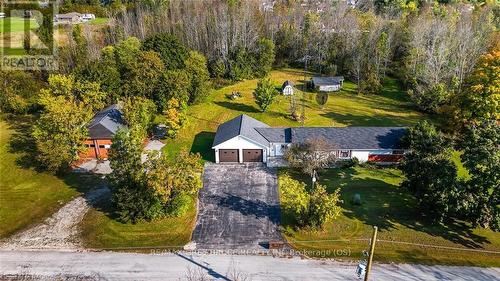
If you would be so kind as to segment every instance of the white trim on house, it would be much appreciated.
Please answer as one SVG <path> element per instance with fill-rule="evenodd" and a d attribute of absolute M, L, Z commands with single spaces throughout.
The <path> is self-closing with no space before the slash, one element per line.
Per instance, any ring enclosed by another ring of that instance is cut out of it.
<path fill-rule="evenodd" d="M 237 149 L 239 156 L 239 163 L 243 163 L 243 150 L 248 149 L 262 149 L 263 151 L 262 155 L 263 163 L 266 163 L 268 155 L 269 149 L 268 147 L 262 144 L 256 142 L 242 135 L 237 136 L 232 138 L 215 146 L 211 148 L 215 150 L 215 162 L 220 164 L 219 157 L 219 149 Z"/>

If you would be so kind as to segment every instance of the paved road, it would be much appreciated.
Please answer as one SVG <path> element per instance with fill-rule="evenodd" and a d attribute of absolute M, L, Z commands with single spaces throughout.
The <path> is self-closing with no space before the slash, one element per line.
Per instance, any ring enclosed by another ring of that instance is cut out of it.
<path fill-rule="evenodd" d="M 196 227 L 192 236 L 198 249 L 219 249 L 223 248 L 230 249 L 258 249 L 271 240 L 280 240 L 281 236 L 278 229 L 280 216 L 278 196 L 276 171 L 268 168 L 261 164 L 250 164 L 206 165 L 204 173 L 203 188 L 200 192 L 199 210 Z"/>
<path fill-rule="evenodd" d="M 0 280 L 17 280 L 22 277 L 26 280 L 178 280 L 303 280 L 357 280 L 354 273 L 356 264 L 295 258 L 275 258 L 268 256 L 192 255 L 188 254 L 143 254 L 100 252 L 11 251 L 0 251 Z M 407 281 L 420 280 L 486 280 L 490 281 L 499 280 L 500 268 L 486 268 L 435 266 L 375 264 L 373 268 L 372 280 L 403 280 Z"/>

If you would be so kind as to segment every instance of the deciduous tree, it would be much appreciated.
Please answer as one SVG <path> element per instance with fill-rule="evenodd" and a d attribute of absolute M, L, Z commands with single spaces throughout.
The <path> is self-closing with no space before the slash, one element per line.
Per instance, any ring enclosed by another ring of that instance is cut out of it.
<path fill-rule="evenodd" d="M 255 100 L 255 101 L 264 113 L 273 102 L 278 95 L 279 94 L 275 87 L 269 78 L 265 78 L 258 81 L 257 87 L 254 91 L 253 93 Z"/>
<path fill-rule="evenodd" d="M 468 79 L 467 86 L 461 94 L 459 106 L 463 117 L 466 121 L 480 121 L 481 119 L 500 120 L 500 50 L 495 50 L 481 57 L 479 62 L 474 71 Z"/>
<path fill-rule="evenodd" d="M 299 169 L 306 174 L 313 176 L 314 172 L 328 167 L 336 160 L 336 156 L 332 150 L 335 148 L 327 139 L 315 137 L 312 137 L 304 142 L 292 144 L 285 152 L 285 158 L 291 166 Z"/>
<path fill-rule="evenodd" d="M 464 153 L 460 156 L 464 166 L 471 176 L 470 180 L 462 183 L 466 190 L 462 194 L 461 206 L 466 212 L 470 221 L 477 225 L 484 227 L 500 230 L 500 149 L 500 127 L 495 121 L 490 120 L 477 124 L 469 125 L 466 129 L 461 141 L 460 146 Z"/>
<path fill-rule="evenodd" d="M 32 134 L 37 148 L 37 158 L 45 169 L 52 172 L 58 172 L 65 171 L 75 161 L 79 159 L 79 153 L 85 151 L 84 141 L 87 137 L 86 123 L 91 119 L 91 112 L 85 104 L 77 101 L 75 97 L 71 96 L 42 94 L 39 100 L 40 105 L 44 108 L 43 112 L 40 117 L 34 125 Z"/>
<path fill-rule="evenodd" d="M 458 190 L 457 171 L 455 164 L 451 159 L 451 141 L 445 138 L 442 133 L 438 132 L 435 127 L 424 121 L 409 129 L 405 141 L 411 151 L 406 154 L 403 162 L 401 168 L 406 178 L 402 185 L 415 195 L 422 213 L 429 217 L 430 219 L 440 221 L 455 214 Z"/>
<path fill-rule="evenodd" d="M 190 51 L 188 57 L 185 62 L 185 70 L 188 75 L 190 79 L 190 84 L 188 89 L 189 95 L 189 104 L 193 104 L 198 103 L 202 101 L 209 95 L 211 90 L 211 86 L 209 74 L 207 66 L 207 61 L 205 57 L 201 53 L 194 51 Z"/>

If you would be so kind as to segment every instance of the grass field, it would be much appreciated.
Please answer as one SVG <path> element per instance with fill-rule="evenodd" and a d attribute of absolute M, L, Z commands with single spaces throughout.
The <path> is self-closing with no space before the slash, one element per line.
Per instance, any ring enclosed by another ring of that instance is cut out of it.
<path fill-rule="evenodd" d="M 25 28 L 25 24 L 29 25 L 28 26 L 28 29 L 35 29 L 39 26 L 35 19 L 26 19 L 18 17 L 12 17 L 10 18 L 0 18 L 0 34 L 6 33 L 9 32 L 24 32 Z"/>
<path fill-rule="evenodd" d="M 211 149 L 211 145 L 218 125 L 240 114 L 246 114 L 272 126 L 301 126 L 299 122 L 291 120 L 288 116 L 289 98 L 280 95 L 275 103 L 264 113 L 260 112 L 254 101 L 252 93 L 257 84 L 257 80 L 247 80 L 214 91 L 206 102 L 189 107 L 187 123 L 174 140 L 167 140 L 164 150 L 173 153 L 181 149 L 185 149 L 195 152 L 200 152 L 205 160 L 212 161 L 214 157 Z M 405 93 L 401 91 L 395 79 L 388 79 L 384 84 L 384 92 L 379 95 L 356 95 L 356 85 L 350 82 L 345 82 L 342 91 L 330 94 L 327 104 L 323 107 L 319 106 L 315 100 L 315 94 L 306 92 L 304 101 L 306 117 L 305 126 L 410 126 L 426 117 L 414 110 Z M 285 80 L 289 80 L 299 87 L 303 84 L 304 75 L 302 71 L 290 69 L 272 71 L 270 77 L 279 88 Z M 242 92 L 243 97 L 236 100 L 231 100 L 225 96 L 234 91 Z M 295 95 L 302 98 L 302 93 L 296 90 Z"/>
<path fill-rule="evenodd" d="M 101 25 L 106 24 L 110 21 L 109 20 L 108 18 L 99 18 L 99 17 L 89 22 L 89 24 L 94 25 Z"/>
<path fill-rule="evenodd" d="M 82 235 L 86 247 L 97 249 L 107 249 L 137 251 L 163 247 L 167 248 L 178 249 L 187 243 L 191 240 L 191 235 L 196 219 L 196 209 L 194 203 L 187 213 L 180 217 L 165 218 L 154 222 L 145 222 L 134 224 L 129 224 L 121 223 L 114 219 L 111 207 L 109 202 L 102 202 L 98 208 L 94 208 L 89 211 L 84 218 L 81 225 Z"/>
<path fill-rule="evenodd" d="M 29 117 L 22 118 L 18 116 L 10 120 L 5 116 L 0 116 L 0 234 L 1 239 L 31 224 L 37 223 L 57 210 L 65 203 L 85 190 L 93 183 L 94 178 L 72 174 L 62 178 L 49 174 L 37 171 L 31 166 L 35 160 L 31 157 L 32 143 L 29 137 L 29 130 L 28 125 L 33 120 Z"/>
<path fill-rule="evenodd" d="M 363 250 L 368 250 L 368 240 L 371 236 L 373 226 L 378 226 L 379 230 L 377 245 L 374 260 L 381 262 L 396 262 L 434 264 L 445 264 L 487 266 L 500 266 L 500 234 L 489 230 L 479 228 L 473 229 L 468 225 L 459 221 L 449 222 L 442 225 L 427 222 L 417 211 L 415 199 L 405 190 L 399 186 L 403 178 L 399 170 L 388 168 L 373 168 L 357 167 L 351 168 L 327 170 L 319 174 L 319 183 L 325 184 L 330 192 L 341 187 L 342 215 L 332 223 L 328 223 L 322 231 L 300 230 L 294 230 L 292 218 L 283 215 L 283 221 L 286 237 L 297 250 L 308 250 L 311 255 L 353 259 L 360 259 Z M 447 249 L 405 244 L 400 242 L 450 247 L 459 249 Z M 355 194 L 360 194 L 362 203 L 359 207 L 351 203 Z M 292 176 L 307 183 L 310 179 L 293 171 Z M 472 249 L 491 251 L 498 253 L 481 253 L 463 250 Z M 344 251 L 350 254 L 343 255 Z M 282 170 L 280 176 L 286 171 Z"/>

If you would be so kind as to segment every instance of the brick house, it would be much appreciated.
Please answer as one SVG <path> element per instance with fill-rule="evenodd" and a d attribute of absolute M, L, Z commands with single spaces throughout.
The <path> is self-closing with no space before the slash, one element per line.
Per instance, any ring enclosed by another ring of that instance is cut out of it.
<path fill-rule="evenodd" d="M 122 112 L 120 110 L 118 105 L 114 104 L 104 109 L 96 114 L 87 126 L 89 135 L 89 139 L 84 142 L 87 147 L 87 150 L 85 154 L 80 157 L 82 158 L 90 158 L 107 159 L 109 150 L 112 142 L 112 139 L 118 130 L 122 127 L 126 126 L 124 121 Z"/>

